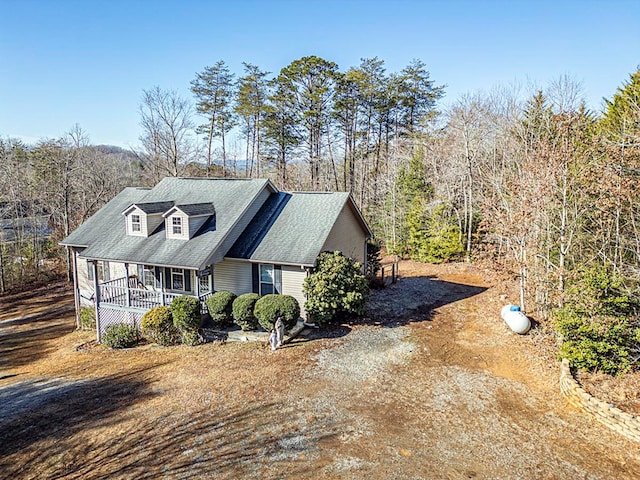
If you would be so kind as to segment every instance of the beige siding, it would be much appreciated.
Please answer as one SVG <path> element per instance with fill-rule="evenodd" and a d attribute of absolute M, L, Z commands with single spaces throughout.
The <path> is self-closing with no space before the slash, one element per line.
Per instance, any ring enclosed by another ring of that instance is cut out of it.
<path fill-rule="evenodd" d="M 189 225 L 188 218 L 184 213 L 176 212 L 165 219 L 166 223 L 165 226 L 166 234 L 166 238 L 170 239 L 174 239 L 189 240 Z M 173 233 L 173 218 L 182 218 L 181 226 L 182 224 L 182 234 L 178 235 Z"/>
<path fill-rule="evenodd" d="M 238 295 L 252 292 L 252 273 L 251 264 L 247 262 L 242 262 L 224 259 L 222 262 L 217 263 L 214 268 L 214 283 L 213 287 L 215 291 L 228 290 Z"/>
<path fill-rule="evenodd" d="M 282 294 L 289 295 L 297 299 L 301 309 L 301 317 L 305 318 L 305 314 L 304 305 L 306 298 L 303 293 L 303 284 L 304 280 L 307 276 L 307 271 L 299 267 L 289 266 L 282 266 Z"/>
<path fill-rule="evenodd" d="M 339 250 L 346 256 L 354 259 L 364 266 L 366 234 L 363 230 L 354 212 L 347 203 L 343 208 L 326 241 L 323 247 L 323 251 L 332 251 Z"/>

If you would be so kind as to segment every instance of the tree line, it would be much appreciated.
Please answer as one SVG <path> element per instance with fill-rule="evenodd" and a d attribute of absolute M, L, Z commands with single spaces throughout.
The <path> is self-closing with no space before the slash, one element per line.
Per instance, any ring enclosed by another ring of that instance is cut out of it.
<path fill-rule="evenodd" d="M 488 258 L 519 278 L 521 306 L 543 318 L 563 305 L 570 282 L 584 265 L 604 265 L 630 282 L 637 281 L 640 258 L 639 208 L 635 196 L 639 170 L 640 120 L 640 71 L 631 74 L 599 113 L 587 109 L 579 84 L 565 76 L 528 95 L 504 89 L 461 96 L 443 110 L 444 87 L 435 84 L 422 60 L 415 60 L 398 72 L 388 72 L 381 58 L 363 59 L 359 65 L 341 71 L 336 63 L 311 55 L 295 60 L 274 75 L 246 62 L 239 76 L 221 60 L 195 74 L 190 86 L 193 99 L 181 97 L 177 92 L 154 87 L 144 91 L 139 107 L 141 133 L 140 148 L 132 152 L 109 152 L 90 145 L 78 127 L 62 138 L 28 146 L 10 139 L 0 142 L 0 161 L 6 174 L 2 179 L 2 202 L 6 209 L 27 208 L 32 216 L 46 214 L 56 239 L 65 235 L 127 185 L 152 185 L 165 175 L 267 177 L 284 190 L 350 191 L 387 252 L 424 261 Z M 9 277 L 19 283 L 30 262 L 26 242 L 3 243 L 4 284 Z"/>

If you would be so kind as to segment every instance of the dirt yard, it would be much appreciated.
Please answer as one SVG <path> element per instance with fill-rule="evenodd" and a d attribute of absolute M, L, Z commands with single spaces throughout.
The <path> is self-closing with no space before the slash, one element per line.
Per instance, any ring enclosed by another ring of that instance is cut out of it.
<path fill-rule="evenodd" d="M 146 346 L 117 352 L 92 344 L 92 333 L 75 331 L 69 291 L 58 287 L 0 299 L 0 478 L 67 479 L 114 478 L 319 479 L 464 479 L 468 478 L 525 479 L 640 479 L 640 446 L 618 436 L 566 405 L 558 395 L 558 372 L 549 338 L 540 327 L 524 337 L 510 333 L 499 316 L 500 307 L 513 296 L 507 284 L 467 264 L 430 266 L 404 262 L 400 269 L 402 277 L 394 286 L 374 293 L 367 320 L 322 331 L 313 331 L 274 353 L 260 343 L 213 343 L 191 348 Z"/>

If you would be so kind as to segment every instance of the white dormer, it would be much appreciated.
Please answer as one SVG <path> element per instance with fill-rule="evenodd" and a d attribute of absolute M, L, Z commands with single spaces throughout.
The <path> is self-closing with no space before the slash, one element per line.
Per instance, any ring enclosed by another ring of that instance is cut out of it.
<path fill-rule="evenodd" d="M 215 215 L 215 210 L 213 204 L 209 203 L 200 203 L 196 204 L 176 205 L 164 213 L 166 238 L 173 239 L 188 240 L 194 236 L 197 232 L 211 216 Z"/>
<path fill-rule="evenodd" d="M 163 220 L 162 213 L 172 206 L 174 202 L 155 202 L 151 203 L 140 203 L 131 205 L 121 213 L 125 216 L 126 231 L 127 235 L 132 236 L 148 237 L 162 224 Z"/>

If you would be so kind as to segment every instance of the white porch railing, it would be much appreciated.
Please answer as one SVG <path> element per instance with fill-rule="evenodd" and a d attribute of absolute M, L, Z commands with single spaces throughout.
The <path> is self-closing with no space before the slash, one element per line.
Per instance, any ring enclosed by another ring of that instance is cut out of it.
<path fill-rule="evenodd" d="M 173 293 L 136 288 L 131 288 L 128 284 L 126 277 L 111 280 L 98 285 L 100 294 L 100 303 L 115 305 L 122 307 L 131 307 L 149 310 L 154 307 L 162 305 L 169 306 L 175 298 L 184 295 L 180 293 Z M 205 301 L 214 292 L 209 292 L 198 297 L 202 304 L 202 314 L 208 313 L 206 306 Z M 194 297 L 195 295 L 186 294 Z"/>

